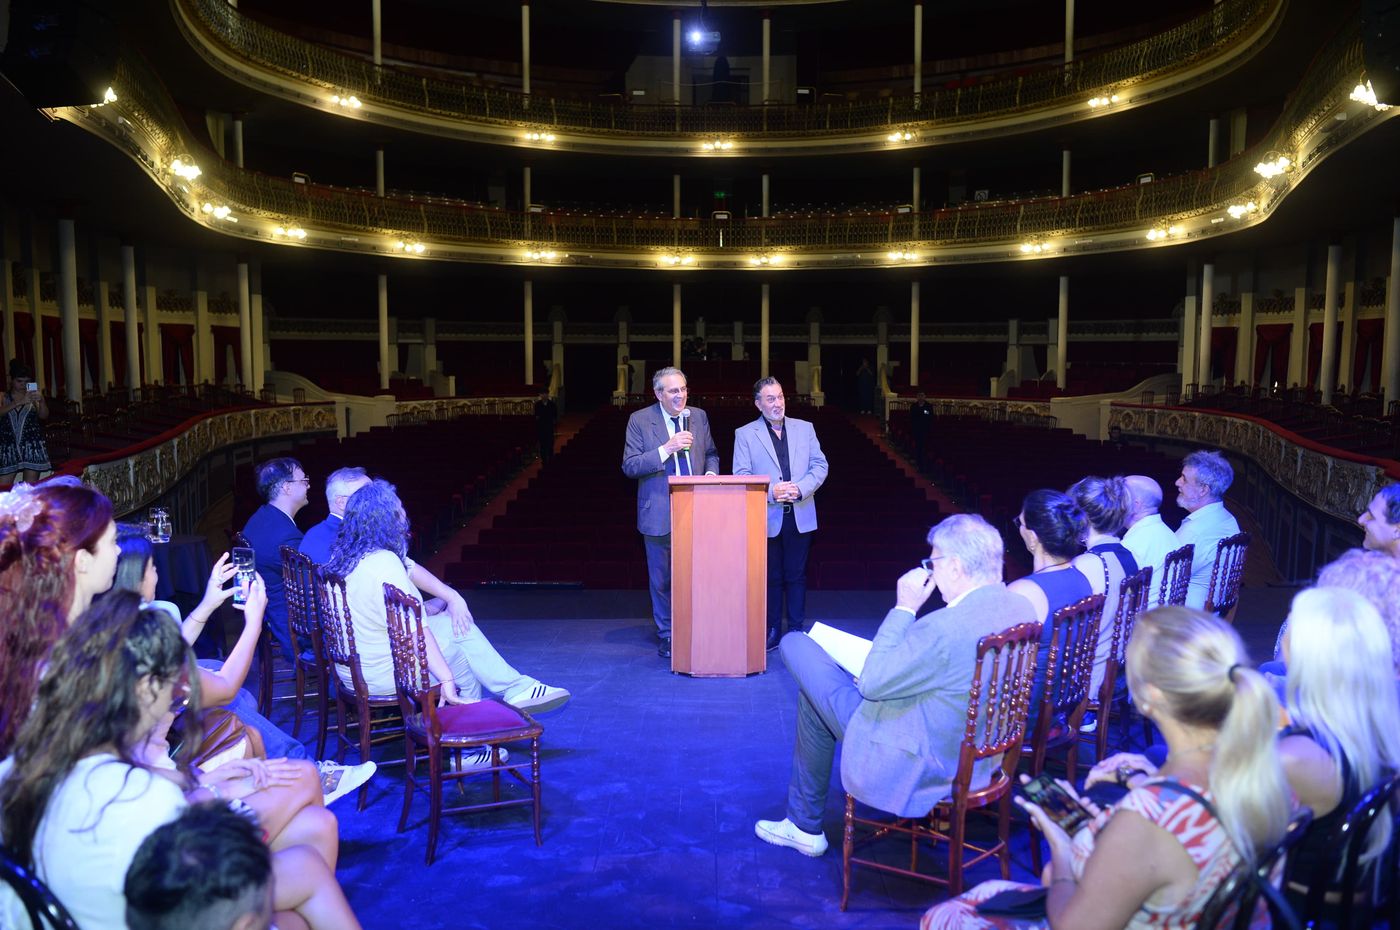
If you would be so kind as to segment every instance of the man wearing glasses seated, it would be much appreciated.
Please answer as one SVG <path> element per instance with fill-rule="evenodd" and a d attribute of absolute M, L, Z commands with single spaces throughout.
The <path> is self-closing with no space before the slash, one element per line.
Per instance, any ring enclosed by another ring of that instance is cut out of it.
<path fill-rule="evenodd" d="M 297 459 L 281 457 L 262 462 L 256 469 L 256 483 L 259 494 L 265 502 L 248 520 L 242 532 L 255 552 L 255 567 L 266 588 L 268 602 L 265 615 L 265 623 L 288 662 L 292 661 L 295 647 L 289 630 L 280 551 L 282 546 L 299 547 L 304 534 L 294 523 L 295 516 L 308 502 L 310 480 Z"/>

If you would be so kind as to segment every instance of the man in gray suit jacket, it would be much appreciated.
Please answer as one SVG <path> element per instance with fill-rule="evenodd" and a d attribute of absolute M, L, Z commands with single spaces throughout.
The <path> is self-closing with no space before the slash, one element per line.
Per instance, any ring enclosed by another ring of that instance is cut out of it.
<path fill-rule="evenodd" d="M 785 594 L 790 632 L 805 629 L 805 572 L 812 536 L 817 527 L 814 494 L 828 476 L 828 464 L 810 422 L 785 416 L 785 399 L 782 387 L 774 377 L 761 378 L 754 386 L 754 402 L 762 417 L 736 430 L 733 464 L 733 475 L 762 475 L 770 477 L 767 517 L 767 649 L 776 649 L 782 621 Z"/>
<path fill-rule="evenodd" d="M 656 372 L 651 382 L 659 404 L 632 413 L 627 426 L 622 468 L 625 476 L 638 480 L 638 530 L 644 537 L 654 618 L 660 641 L 658 655 L 670 657 L 671 609 L 669 475 L 718 474 L 719 456 L 711 436 L 706 415 L 701 410 L 688 407 L 688 389 L 685 374 L 675 367 L 665 367 Z"/>
<path fill-rule="evenodd" d="M 1036 618 L 1028 600 L 1007 591 L 1002 579 L 1004 543 L 999 533 L 978 516 L 961 514 L 946 518 L 929 532 L 930 558 L 897 581 L 897 603 L 882 622 L 858 680 L 854 680 L 808 635 L 791 633 L 783 638 L 780 651 L 799 688 L 796 736 L 786 819 L 756 822 L 755 833 L 766 842 L 818 857 L 829 847 L 822 826 L 836 743 L 843 739 L 841 774 L 844 788 L 863 803 L 902 817 L 923 816 L 949 795 L 957 767 L 977 642 L 982 637 Z M 916 619 L 916 613 L 937 587 L 948 606 Z M 973 788 L 987 784 L 995 760 L 983 760 L 973 774 Z"/>

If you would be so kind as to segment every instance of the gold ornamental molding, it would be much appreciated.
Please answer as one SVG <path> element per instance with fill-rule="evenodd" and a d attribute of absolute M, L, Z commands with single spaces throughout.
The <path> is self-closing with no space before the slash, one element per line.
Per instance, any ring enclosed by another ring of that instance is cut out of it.
<path fill-rule="evenodd" d="M 921 94 L 811 105 L 715 106 L 640 105 L 533 95 L 404 71 L 298 39 L 251 19 L 226 0 L 170 0 L 173 16 L 192 47 L 212 67 L 240 83 L 279 98 L 366 123 L 468 141 L 535 149 L 675 157 L 718 157 L 804 155 L 897 150 L 1008 136 L 1094 118 L 1163 100 L 1209 83 L 1251 59 L 1271 38 L 1284 16 L 1287 0 L 1226 0 L 1172 29 L 1134 43 L 1025 74 L 1007 75 L 966 87 L 930 89 Z"/>
<path fill-rule="evenodd" d="M 296 182 L 234 167 L 205 148 L 190 130 L 159 79 L 141 59 L 123 56 L 105 104 L 52 109 L 50 115 L 76 124 L 126 152 L 185 216 L 227 236 L 295 248 L 314 248 L 395 258 L 516 265 L 547 274 L 554 268 L 581 267 L 661 271 L 677 277 L 709 270 L 791 272 L 807 269 L 870 269 L 1016 261 L 1169 246 L 1224 235 L 1265 222 L 1296 186 L 1330 154 L 1398 112 L 1357 99 L 1354 91 L 1363 78 L 1361 44 L 1355 22 L 1338 33 L 1319 53 L 1266 136 L 1251 149 L 1217 167 L 1108 190 L 1057 198 L 964 206 L 927 212 L 835 213 L 727 220 L 565 213 L 519 213 L 461 201 L 403 195 L 379 197 L 372 191 Z"/>
<path fill-rule="evenodd" d="M 1124 434 L 1187 442 L 1221 449 L 1251 458 L 1284 489 L 1330 515 L 1351 522 L 1363 511 L 1379 488 L 1393 482 L 1387 468 L 1400 470 L 1400 466 L 1378 460 L 1355 460 L 1304 445 L 1272 424 L 1218 412 L 1115 404 L 1109 408 L 1108 428 L 1119 427 Z"/>

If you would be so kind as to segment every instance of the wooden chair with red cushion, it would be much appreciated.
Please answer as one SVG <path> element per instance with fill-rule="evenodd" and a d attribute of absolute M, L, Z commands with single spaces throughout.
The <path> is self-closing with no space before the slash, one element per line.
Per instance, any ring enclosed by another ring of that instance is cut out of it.
<path fill-rule="evenodd" d="M 1158 602 L 1161 605 L 1172 605 L 1185 606 L 1194 555 L 1194 544 L 1188 544 L 1168 554 L 1164 563 Z"/>
<path fill-rule="evenodd" d="M 1121 581 L 1116 611 L 1112 621 L 1112 638 L 1103 677 L 1098 693 L 1092 696 L 1085 711 L 1096 713 L 1097 723 L 1094 738 L 1097 761 L 1106 758 L 1109 727 L 1115 705 L 1128 703 L 1126 690 L 1120 693 L 1117 686 L 1120 673 L 1125 669 L 1127 644 L 1130 640 L 1137 616 L 1147 608 L 1152 591 L 1152 566 L 1147 566 Z M 1126 743 L 1128 709 L 1125 705 L 1120 712 L 1122 721 L 1122 741 Z"/>
<path fill-rule="evenodd" d="M 994 856 L 999 860 L 1003 879 L 1010 878 L 1009 826 L 1011 793 L 1025 737 L 1028 705 L 1035 674 L 1036 655 L 1042 624 L 1028 623 L 979 639 L 971 677 L 965 728 L 949 798 L 937 805 L 926 817 L 879 820 L 857 816 L 855 797 L 846 794 L 843 842 L 843 890 L 841 909 L 845 910 L 850 896 L 852 864 L 948 886 L 951 897 L 963 892 L 965 869 Z M 892 834 L 910 837 L 909 869 L 870 859 L 855 858 L 855 849 Z M 967 814 L 978 809 L 989 813 L 994 804 L 998 841 L 985 848 L 966 842 Z M 918 870 L 920 841 L 947 844 L 949 861 L 947 878 Z M 997 757 L 986 785 L 973 787 L 972 780 L 976 763 Z M 856 827 L 868 828 L 873 832 L 856 841 Z"/>
<path fill-rule="evenodd" d="M 372 746 L 396 740 L 402 732 L 402 721 L 396 695 L 371 695 L 364 678 L 360 658 L 356 647 L 353 623 L 346 593 L 346 580 L 319 567 L 315 571 L 315 586 L 319 605 L 323 647 L 328 669 L 336 679 L 331 685 L 337 716 L 337 762 L 343 763 L 347 747 L 354 746 L 358 749 L 360 762 L 370 761 Z M 364 810 L 369 787 L 367 782 L 359 791 L 358 810 Z M 340 678 L 337 667 L 346 668 L 352 681 L 347 687 Z M 352 728 L 356 731 L 353 740 L 350 733 Z"/>
<path fill-rule="evenodd" d="M 389 583 L 383 585 L 399 703 L 404 722 L 405 766 L 405 794 L 398 832 L 405 830 L 415 788 L 423 787 L 428 793 L 430 806 L 426 864 L 434 862 L 440 818 L 443 811 L 443 783 L 489 773 L 493 782 L 490 801 L 461 805 L 445 810 L 449 813 L 489 810 L 517 806 L 531 805 L 535 843 L 541 845 L 541 784 L 539 742 L 544 728 L 528 715 L 494 698 L 463 704 L 439 706 L 441 686 L 431 682 L 427 659 L 421 602 Z M 529 762 L 504 762 L 501 757 L 503 744 L 529 740 Z M 487 746 L 491 751 L 491 765 L 463 768 L 462 751 Z M 526 789 L 525 797 L 502 797 L 502 772 L 510 775 Z M 416 775 L 420 746 L 428 760 L 428 782 L 423 786 Z M 444 755 L 454 763 L 444 771 Z"/>
<path fill-rule="evenodd" d="M 1245 531 L 1221 541 L 1218 546 L 1204 609 L 1232 623 L 1237 606 L 1244 568 L 1252 536 Z"/>

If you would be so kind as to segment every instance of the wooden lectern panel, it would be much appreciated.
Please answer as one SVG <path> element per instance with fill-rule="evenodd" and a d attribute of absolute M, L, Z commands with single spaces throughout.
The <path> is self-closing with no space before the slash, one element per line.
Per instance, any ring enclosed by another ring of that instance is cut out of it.
<path fill-rule="evenodd" d="M 743 476 L 671 478 L 672 536 L 672 671 L 704 677 L 738 677 L 766 670 L 766 540 L 767 478 Z"/>

